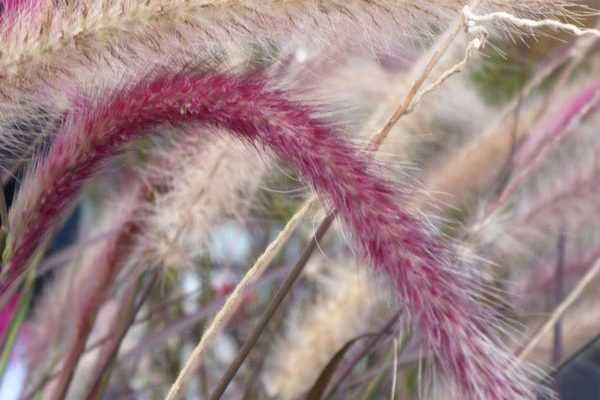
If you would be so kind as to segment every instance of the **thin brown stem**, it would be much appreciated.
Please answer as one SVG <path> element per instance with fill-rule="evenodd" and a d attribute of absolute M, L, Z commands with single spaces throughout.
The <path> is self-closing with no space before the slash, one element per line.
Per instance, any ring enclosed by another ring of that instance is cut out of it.
<path fill-rule="evenodd" d="M 3 190 L 0 194 L 0 226 L 6 231 L 8 231 L 9 227 L 8 209 L 5 195 Z M 4 189 L 3 185 L 2 184 L 2 189 Z"/>
<path fill-rule="evenodd" d="M 114 320 L 110 330 L 116 333 L 103 348 L 103 350 L 94 369 L 96 375 L 86 397 L 85 398 L 89 400 L 101 400 L 107 383 L 110 376 L 110 371 L 111 365 L 116 357 L 121 344 L 129 328 L 135 319 L 137 313 L 148 296 L 158 279 L 159 275 L 159 271 L 153 271 L 143 274 L 130 285 L 125 294 L 122 302 L 119 308 L 120 311 Z M 149 274 L 148 280 L 143 279 Z M 138 298 L 139 293 L 139 300 L 136 304 L 136 298 Z"/>
<path fill-rule="evenodd" d="M 340 374 L 337 380 L 328 392 L 327 396 L 324 398 L 329 398 L 333 397 L 343 383 L 350 374 L 357 363 L 361 361 L 365 356 L 369 354 L 385 335 L 388 335 L 401 316 L 401 311 L 398 311 L 386 324 L 377 335 L 369 339 L 369 341 L 353 359 L 349 362 L 345 368 Z"/>
<path fill-rule="evenodd" d="M 72 342 L 68 350 L 56 385 L 50 398 L 54 400 L 61 400 L 65 397 L 80 360 L 85 350 L 86 343 L 95 323 L 98 314 L 105 301 L 107 294 L 116 278 L 122 261 L 118 258 L 109 260 L 103 271 L 100 272 L 96 286 L 92 289 L 90 294 L 83 299 L 84 303 L 77 321 L 76 331 Z M 119 247 L 121 243 L 116 243 L 115 246 Z"/>
<path fill-rule="evenodd" d="M 528 357 L 531 352 L 548 331 L 550 331 L 555 324 L 564 314 L 573 303 L 578 299 L 581 294 L 600 272 L 600 258 L 581 279 L 565 299 L 556 307 L 551 315 L 545 323 L 541 326 L 523 349 L 519 353 L 517 357 L 517 362 L 523 362 Z"/>
<path fill-rule="evenodd" d="M 555 271 L 555 280 L 554 307 L 558 306 L 562 300 L 564 289 L 565 262 L 566 242 L 566 235 L 563 228 L 560 234 L 557 245 L 557 263 Z M 554 341 L 551 362 L 553 366 L 557 366 L 560 362 L 562 355 L 562 325 L 559 319 L 554 326 Z"/>
<path fill-rule="evenodd" d="M 33 400 L 36 395 L 48 384 L 53 381 L 60 376 L 62 370 L 58 370 L 48 374 L 42 379 L 27 393 L 23 395 L 20 399 L 23 400 Z M 104 345 L 110 339 L 112 335 L 108 335 L 98 340 L 87 346 L 83 352 L 83 355 L 87 354 L 96 349 Z"/>
<path fill-rule="evenodd" d="M 240 350 L 236 358 L 232 363 L 220 381 L 217 387 L 213 392 L 210 398 L 212 400 L 217 400 L 221 398 L 229 384 L 256 343 L 287 294 L 303 271 L 304 267 L 310 258 L 313 252 L 318 246 L 319 241 L 322 239 L 333 222 L 336 214 L 332 212 L 322 221 L 310 242 L 304 250 L 300 258 L 267 307 L 259 322 Z"/>
<path fill-rule="evenodd" d="M 557 244 L 557 264 L 555 270 L 555 281 L 554 306 L 559 305 L 563 296 L 564 286 L 566 242 L 566 235 L 564 231 L 564 222 L 563 227 L 560 232 Z M 552 367 L 556 368 L 560 363 L 563 351 L 563 336 L 562 321 L 558 320 L 554 325 L 553 350 L 552 348 L 551 363 Z M 559 393 L 559 383 L 558 370 L 554 370 L 552 374 L 553 386 L 557 394 Z"/>
<path fill-rule="evenodd" d="M 433 51 L 430 58 L 420 74 L 414 82 L 402 102 L 383 127 L 371 140 L 367 148 L 368 151 L 376 151 L 387 137 L 393 128 L 402 117 L 410 113 L 414 107 L 415 100 L 425 82 L 441 59 L 464 27 L 464 21 L 461 19 L 455 23 L 443 39 L 436 47 Z M 480 1 L 478 0 L 472 2 L 473 7 Z"/>

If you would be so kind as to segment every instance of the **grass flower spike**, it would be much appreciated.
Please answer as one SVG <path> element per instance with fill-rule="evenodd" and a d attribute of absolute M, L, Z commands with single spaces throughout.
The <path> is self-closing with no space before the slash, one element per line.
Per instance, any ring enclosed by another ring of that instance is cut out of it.
<path fill-rule="evenodd" d="M 157 264 L 168 267 L 193 266 L 193 261 L 206 252 L 210 227 L 217 226 L 228 219 L 241 220 L 250 210 L 253 198 L 263 177 L 267 173 L 268 158 L 249 151 L 244 145 L 222 134 L 214 133 L 218 140 L 206 141 L 206 133 L 200 135 L 193 132 L 181 133 L 172 132 L 175 136 L 183 136 L 180 141 L 173 144 L 171 148 L 164 150 L 164 145 L 159 145 L 157 168 L 150 166 L 143 171 L 146 181 L 152 182 L 161 189 L 147 213 L 147 228 L 142 234 L 143 238 L 140 242 L 140 250 L 149 265 Z M 185 128 L 205 131 L 205 126 Z M 252 169 L 252 174 L 245 173 Z"/>
<path fill-rule="evenodd" d="M 514 367 L 495 330 L 493 314 L 477 301 L 478 282 L 471 275 L 439 232 L 430 231 L 425 223 L 401 206 L 406 201 L 394 186 L 377 176 L 371 164 L 337 136 L 333 130 L 317 118 L 313 109 L 290 99 L 286 92 L 270 87 L 261 76 L 243 77 L 221 73 L 207 74 L 166 74 L 147 79 L 114 94 L 109 100 L 94 104 L 83 104 L 80 110 L 69 115 L 50 152 L 26 180 L 11 215 L 11 224 L 15 236 L 14 251 L 2 287 L 6 288 L 21 272 L 36 245 L 74 199 L 82 186 L 97 170 L 101 163 L 121 152 L 124 145 L 140 137 L 150 129 L 162 124 L 202 123 L 220 127 L 242 140 L 266 147 L 292 167 L 311 184 L 325 202 L 336 209 L 364 255 L 374 268 L 387 274 L 397 289 L 400 301 L 406 303 L 427 343 L 438 355 L 443 369 L 453 374 L 465 398 L 502 400 L 533 398 L 527 375 Z"/>

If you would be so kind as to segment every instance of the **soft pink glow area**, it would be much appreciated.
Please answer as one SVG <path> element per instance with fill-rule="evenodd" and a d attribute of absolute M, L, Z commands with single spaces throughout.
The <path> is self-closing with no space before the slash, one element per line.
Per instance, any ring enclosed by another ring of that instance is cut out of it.
<path fill-rule="evenodd" d="M 596 109 L 600 100 L 600 82 L 596 82 L 591 85 L 586 87 L 579 93 L 567 102 L 555 116 L 545 122 L 531 133 L 521 147 L 515 156 L 515 161 L 516 165 L 523 165 L 534 158 L 544 147 L 550 143 L 561 140 L 571 129 L 571 128 L 592 111 Z"/>
<path fill-rule="evenodd" d="M 0 0 L 0 9 L 3 11 L 0 11 L 0 23 L 3 23 L 3 21 L 9 21 L 15 18 L 18 13 L 23 11 L 36 9 L 39 5 L 39 0 Z"/>

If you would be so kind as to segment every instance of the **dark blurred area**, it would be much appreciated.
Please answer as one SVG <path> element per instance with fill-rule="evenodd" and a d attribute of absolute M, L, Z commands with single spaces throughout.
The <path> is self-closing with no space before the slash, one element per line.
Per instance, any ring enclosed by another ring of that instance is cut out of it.
<path fill-rule="evenodd" d="M 600 399 L 600 340 L 596 339 L 581 352 L 570 360 L 566 362 L 559 372 L 559 392 L 561 400 L 596 400 Z"/>

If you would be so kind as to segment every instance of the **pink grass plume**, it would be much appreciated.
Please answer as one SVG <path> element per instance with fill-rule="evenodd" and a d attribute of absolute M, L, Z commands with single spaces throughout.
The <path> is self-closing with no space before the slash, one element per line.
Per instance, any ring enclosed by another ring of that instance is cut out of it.
<path fill-rule="evenodd" d="M 3 292 L 19 275 L 38 244 L 75 199 L 81 188 L 106 160 L 123 151 L 124 145 L 150 132 L 152 128 L 165 124 L 201 123 L 222 128 L 239 139 L 270 150 L 308 181 L 326 204 L 335 208 L 363 255 L 376 270 L 386 273 L 396 289 L 400 301 L 406 304 L 426 345 L 437 354 L 441 370 L 453 376 L 462 400 L 501 400 L 534 399 L 534 389 L 524 367 L 516 367 L 497 330 L 499 323 L 492 311 L 479 300 L 479 283 L 474 271 L 463 262 L 452 244 L 404 207 L 410 201 L 396 187 L 376 174 L 373 162 L 339 137 L 331 127 L 317 117 L 316 109 L 299 102 L 288 92 L 270 87 L 266 78 L 260 75 L 244 77 L 226 73 L 202 73 L 176 74 L 164 73 L 114 93 L 112 97 L 92 102 L 81 100 L 81 107 L 68 115 L 48 154 L 26 179 L 11 214 L 11 225 L 14 238 L 14 253 L 0 287 Z"/>
<path fill-rule="evenodd" d="M 600 82 L 595 82 L 585 88 L 562 107 L 559 113 L 544 124 L 534 130 L 520 148 L 515 156 L 515 163 L 522 166 L 535 157 L 538 152 L 543 151 L 544 147 L 554 142 L 560 141 L 571 129 L 575 125 L 581 121 L 581 119 L 597 108 L 600 100 Z"/>

